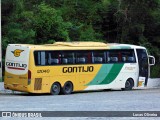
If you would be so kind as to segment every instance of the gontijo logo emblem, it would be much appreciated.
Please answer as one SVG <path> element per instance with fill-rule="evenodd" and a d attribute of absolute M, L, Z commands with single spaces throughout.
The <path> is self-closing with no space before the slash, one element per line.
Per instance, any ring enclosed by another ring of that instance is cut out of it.
<path fill-rule="evenodd" d="M 15 49 L 17 50 L 11 51 L 13 53 L 15 57 L 19 57 L 22 51 L 23 52 L 25 50 Z"/>

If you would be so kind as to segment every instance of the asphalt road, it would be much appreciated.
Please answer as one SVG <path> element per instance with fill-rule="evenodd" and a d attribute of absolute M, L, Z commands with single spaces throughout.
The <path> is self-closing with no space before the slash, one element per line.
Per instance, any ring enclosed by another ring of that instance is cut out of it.
<path fill-rule="evenodd" d="M 160 88 L 155 88 L 157 89 L 141 89 L 129 91 L 114 90 L 112 91 L 101 91 L 83 92 L 73 93 L 70 95 L 62 95 L 54 96 L 46 94 L 41 95 L 21 94 L 0 94 L 0 111 L 160 111 Z M 64 118 L 68 120 L 80 119 L 82 118 Z M 101 120 L 105 118 L 94 118 L 93 116 L 92 120 L 97 119 L 95 120 L 99 119 Z M 158 120 L 158 118 L 148 118 L 151 119 L 156 119 Z M 61 118 L 57 118 L 58 120 Z M 114 118 L 112 119 L 116 119 L 118 118 Z M 128 120 L 128 118 L 125 119 Z"/>

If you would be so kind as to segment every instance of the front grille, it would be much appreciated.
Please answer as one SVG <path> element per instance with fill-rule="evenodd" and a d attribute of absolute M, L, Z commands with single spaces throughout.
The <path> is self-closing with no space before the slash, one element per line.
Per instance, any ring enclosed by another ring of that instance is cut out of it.
<path fill-rule="evenodd" d="M 34 90 L 41 90 L 42 88 L 42 78 L 35 78 Z"/>

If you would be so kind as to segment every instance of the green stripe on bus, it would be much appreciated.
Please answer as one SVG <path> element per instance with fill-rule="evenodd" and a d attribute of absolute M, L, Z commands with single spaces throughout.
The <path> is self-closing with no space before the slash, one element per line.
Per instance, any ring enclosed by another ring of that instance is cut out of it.
<path fill-rule="evenodd" d="M 106 64 L 102 65 L 102 66 L 97 74 L 93 80 L 87 84 L 87 86 L 90 85 L 106 84 L 108 84 L 112 82 L 117 77 L 121 70 L 124 64 Z"/>
<path fill-rule="evenodd" d="M 93 80 L 89 83 L 86 85 L 96 85 L 101 83 L 106 77 L 106 74 L 107 76 L 110 71 L 113 65 L 114 64 L 105 64 L 103 65 L 102 65 L 99 71 Z"/>
<path fill-rule="evenodd" d="M 100 84 L 108 84 L 115 80 L 118 75 L 120 72 L 124 64 L 114 64 L 111 69 L 107 76 L 105 78 Z"/>

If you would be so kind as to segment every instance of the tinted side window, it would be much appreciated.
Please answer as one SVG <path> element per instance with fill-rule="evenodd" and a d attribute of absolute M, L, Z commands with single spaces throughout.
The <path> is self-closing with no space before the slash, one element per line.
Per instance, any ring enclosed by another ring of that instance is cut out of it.
<path fill-rule="evenodd" d="M 134 55 L 134 50 L 123 50 L 122 52 L 121 50 L 122 58 L 122 62 L 129 63 L 135 63 L 136 62 L 135 53 Z"/>
<path fill-rule="evenodd" d="M 134 50 L 110 50 L 106 52 L 106 54 L 107 58 L 106 56 L 107 60 L 105 60 L 109 63 L 135 63 L 136 61 L 135 57 Z"/>
<path fill-rule="evenodd" d="M 82 64 L 91 63 L 91 52 L 89 51 L 76 51 L 76 63 L 78 64 Z"/>
<path fill-rule="evenodd" d="M 100 63 L 98 64 L 105 63 L 135 63 L 136 61 L 135 57 L 134 50 L 110 50 L 104 51 L 106 50 L 90 51 L 85 51 L 81 50 L 83 51 L 35 51 L 34 53 L 35 65 L 56 65 L 73 64 L 89 64 L 94 63 L 92 64 Z M 143 57 L 147 56 L 144 53 Z"/>
<path fill-rule="evenodd" d="M 92 59 L 92 63 L 105 63 L 105 56 L 104 51 L 94 51 L 93 54 Z"/>
<path fill-rule="evenodd" d="M 65 51 L 61 52 L 62 57 L 61 55 L 62 63 L 63 64 L 74 64 L 75 62 L 75 53 L 71 51 Z"/>
<path fill-rule="evenodd" d="M 111 51 L 107 51 L 107 62 L 110 63 L 115 63 L 119 62 L 119 55 L 118 51 L 114 50 L 109 50 Z"/>
<path fill-rule="evenodd" d="M 45 51 L 35 51 L 34 53 L 35 65 L 46 65 L 47 59 L 46 61 L 46 56 Z"/>
<path fill-rule="evenodd" d="M 47 55 L 46 59 L 47 63 L 46 61 L 46 65 L 52 65 L 61 64 L 61 55 L 59 51 L 46 51 L 46 57 Z"/>
<path fill-rule="evenodd" d="M 35 51 L 34 53 L 35 65 L 43 65 L 41 66 L 46 65 L 52 65 L 61 64 L 61 54 L 57 51 Z"/>

